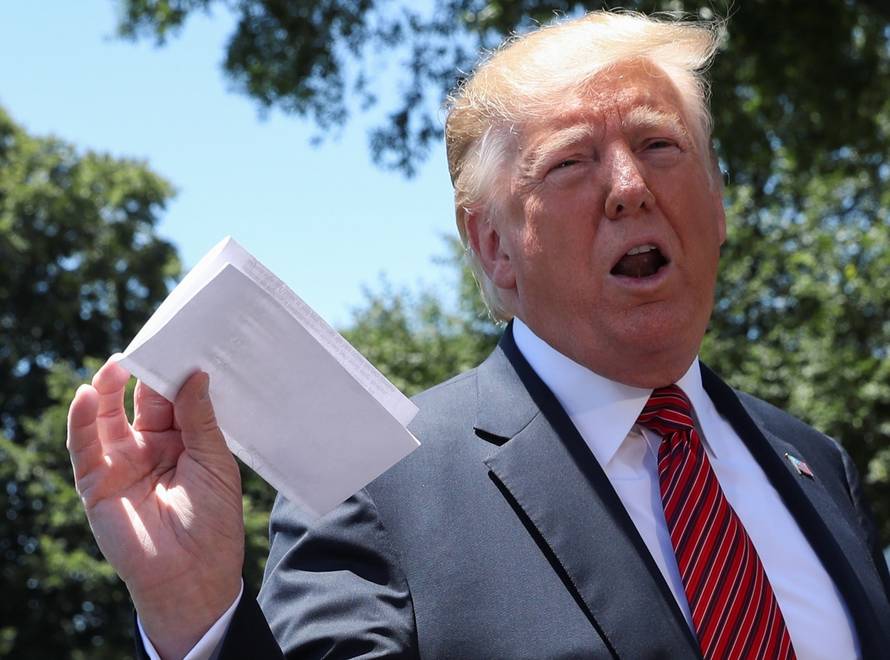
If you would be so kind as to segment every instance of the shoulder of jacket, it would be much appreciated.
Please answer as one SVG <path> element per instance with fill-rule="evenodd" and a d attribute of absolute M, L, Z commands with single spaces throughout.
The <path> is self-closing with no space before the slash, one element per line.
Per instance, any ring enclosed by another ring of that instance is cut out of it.
<path fill-rule="evenodd" d="M 464 419 L 469 411 L 475 412 L 475 408 L 478 394 L 477 375 L 477 367 L 459 374 L 412 397 L 412 401 L 418 406 L 418 413 L 410 427 L 426 424 L 434 419 L 438 420 L 445 416 L 457 415 Z"/>

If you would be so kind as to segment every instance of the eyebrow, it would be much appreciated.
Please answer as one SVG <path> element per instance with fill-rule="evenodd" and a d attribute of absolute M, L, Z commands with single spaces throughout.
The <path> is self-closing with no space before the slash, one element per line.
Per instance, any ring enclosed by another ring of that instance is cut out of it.
<path fill-rule="evenodd" d="M 662 111 L 647 105 L 640 105 L 632 108 L 622 117 L 622 128 L 627 131 L 654 129 L 665 129 L 670 131 L 674 134 L 686 138 L 690 137 L 680 117 L 676 113 Z"/>
<path fill-rule="evenodd" d="M 552 153 L 565 149 L 577 144 L 594 140 L 600 131 L 596 126 L 588 124 L 581 124 L 562 129 L 548 135 L 546 139 L 529 149 L 527 156 L 523 160 L 521 168 L 522 174 L 527 176 L 537 171 L 544 161 L 548 159 Z"/>

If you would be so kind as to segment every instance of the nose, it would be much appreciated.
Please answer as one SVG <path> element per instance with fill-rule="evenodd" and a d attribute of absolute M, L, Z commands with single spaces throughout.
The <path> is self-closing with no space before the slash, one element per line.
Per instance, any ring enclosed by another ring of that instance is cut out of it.
<path fill-rule="evenodd" d="M 641 210 L 653 210 L 655 199 L 646 182 L 631 151 L 624 149 L 615 149 L 612 155 L 608 183 L 609 187 L 605 203 L 605 213 L 608 218 L 615 220 L 635 213 Z"/>

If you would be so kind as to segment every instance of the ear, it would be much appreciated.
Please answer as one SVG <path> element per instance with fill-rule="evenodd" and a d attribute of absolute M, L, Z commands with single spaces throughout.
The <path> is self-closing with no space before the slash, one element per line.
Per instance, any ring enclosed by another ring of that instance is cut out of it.
<path fill-rule="evenodd" d="M 465 224 L 469 246 L 477 256 L 487 276 L 497 288 L 505 290 L 516 290 L 516 277 L 509 248 L 509 244 L 493 220 L 484 216 L 480 210 L 472 209 L 465 209 Z"/>

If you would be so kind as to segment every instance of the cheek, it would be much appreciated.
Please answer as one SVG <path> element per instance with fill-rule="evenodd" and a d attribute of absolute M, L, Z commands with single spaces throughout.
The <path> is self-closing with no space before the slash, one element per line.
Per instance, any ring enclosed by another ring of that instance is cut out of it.
<path fill-rule="evenodd" d="M 578 194 L 529 195 L 522 206 L 525 221 L 515 236 L 519 248 L 528 261 L 526 268 L 530 273 L 540 271 L 539 275 L 549 280 L 558 277 L 557 272 L 573 271 L 579 274 L 586 273 L 601 241 L 597 235 L 602 215 L 594 205 L 596 196 L 587 191 L 579 191 Z"/>
<path fill-rule="evenodd" d="M 523 206 L 524 220 L 516 235 L 516 239 L 521 249 L 521 253 L 526 259 L 538 257 L 545 249 L 545 241 L 547 234 L 552 228 L 552 218 L 548 218 L 543 212 L 544 206 L 540 199 L 530 197 Z"/>
<path fill-rule="evenodd" d="M 696 191 L 694 195 L 678 194 L 675 189 L 671 194 L 662 195 L 660 199 L 665 212 L 683 241 L 690 248 L 697 249 L 709 255 L 718 250 L 724 239 L 724 226 L 722 204 L 707 190 Z"/>

